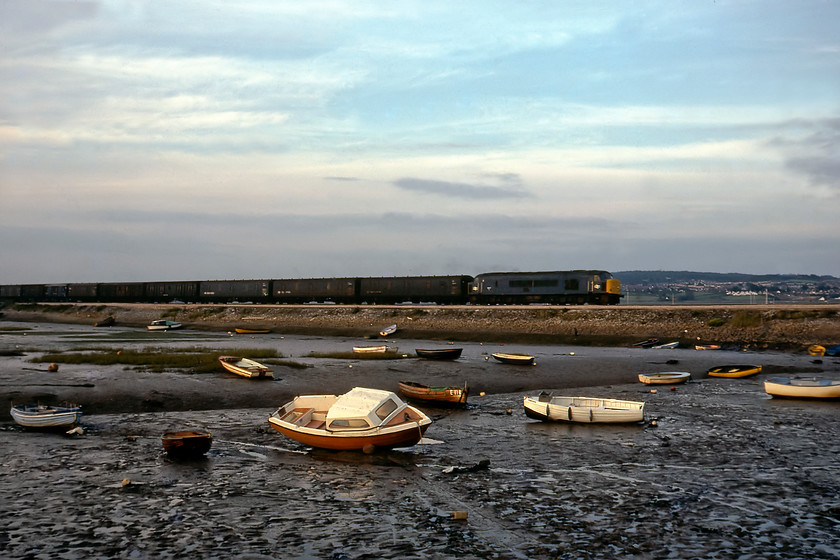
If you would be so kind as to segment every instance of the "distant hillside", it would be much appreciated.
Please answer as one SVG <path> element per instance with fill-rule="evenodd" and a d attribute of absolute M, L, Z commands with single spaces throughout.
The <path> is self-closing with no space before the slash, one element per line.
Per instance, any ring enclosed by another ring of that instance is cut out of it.
<path fill-rule="evenodd" d="M 612 272 L 624 285 L 657 285 L 664 284 L 706 282 L 714 283 L 775 282 L 783 283 L 792 282 L 836 282 L 840 281 L 837 277 L 826 275 L 812 275 L 774 274 L 760 275 L 740 273 L 723 273 L 684 271 L 668 271 L 657 270 L 653 271 L 632 271 Z"/>

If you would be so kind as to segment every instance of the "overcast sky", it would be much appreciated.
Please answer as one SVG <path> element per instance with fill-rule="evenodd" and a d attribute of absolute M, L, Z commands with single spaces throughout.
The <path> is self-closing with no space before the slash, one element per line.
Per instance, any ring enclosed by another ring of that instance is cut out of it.
<path fill-rule="evenodd" d="M 0 283 L 452 274 L 582 268 L 840 275 L 840 2 L 830 0 L 726 1 L 380 1 L 86 1 L 0 0 Z"/>

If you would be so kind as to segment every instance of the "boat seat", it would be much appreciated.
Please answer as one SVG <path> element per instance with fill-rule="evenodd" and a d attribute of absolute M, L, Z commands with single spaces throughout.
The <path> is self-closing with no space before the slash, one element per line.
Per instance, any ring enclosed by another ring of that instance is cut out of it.
<path fill-rule="evenodd" d="M 308 409 L 304 409 L 294 422 L 297 426 L 307 426 L 312 420 L 312 416 L 314 412 L 314 408 L 310 408 Z M 298 412 L 297 408 L 295 412 Z"/>

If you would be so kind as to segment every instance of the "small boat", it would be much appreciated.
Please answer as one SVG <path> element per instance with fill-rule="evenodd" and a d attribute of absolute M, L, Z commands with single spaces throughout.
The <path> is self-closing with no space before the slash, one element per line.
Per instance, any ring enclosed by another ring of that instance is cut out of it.
<path fill-rule="evenodd" d="M 419 359 L 420 358 L 430 360 L 456 360 L 461 356 L 463 348 L 446 348 L 444 349 L 416 349 L 415 351 Z"/>
<path fill-rule="evenodd" d="M 165 331 L 182 328 L 182 324 L 179 322 L 168 320 L 156 320 L 146 327 L 150 331 Z"/>
<path fill-rule="evenodd" d="M 648 339 L 634 343 L 631 347 L 645 348 L 649 348 L 654 346 L 659 343 L 659 338 L 648 338 Z"/>
<path fill-rule="evenodd" d="M 820 345 L 815 344 L 809 347 L 808 350 L 809 355 L 816 356 L 824 356 L 826 352 L 826 348 Z"/>
<path fill-rule="evenodd" d="M 95 327 L 108 327 L 113 326 L 116 322 L 113 316 L 109 316 L 107 317 L 101 321 L 96 322 L 92 325 Z"/>
<path fill-rule="evenodd" d="M 353 346 L 353 353 L 366 354 L 382 353 L 391 352 L 396 352 L 396 348 L 391 348 L 386 345 L 381 345 L 377 346 Z"/>
<path fill-rule="evenodd" d="M 269 329 L 256 329 L 238 328 L 234 328 L 235 332 L 238 334 L 267 334 L 272 331 Z"/>
<path fill-rule="evenodd" d="M 524 407 L 526 416 L 539 420 L 581 423 L 628 423 L 641 422 L 644 418 L 644 402 L 627 401 L 621 400 L 583 397 L 554 396 L 542 392 L 538 397 L 524 397 Z"/>
<path fill-rule="evenodd" d="M 175 432 L 167 432 L 162 435 L 162 445 L 167 454 L 173 457 L 184 458 L 198 457 L 205 454 L 211 447 L 213 441 L 212 436 L 209 432 L 191 431 L 179 431 Z"/>
<path fill-rule="evenodd" d="M 680 342 L 676 341 L 677 342 L 673 342 L 657 345 L 652 346 L 649 348 L 656 349 L 673 349 L 679 347 Z"/>
<path fill-rule="evenodd" d="M 273 378 L 273 372 L 268 367 L 253 360 L 247 358 L 232 356 L 219 356 L 219 361 L 224 368 L 232 373 L 248 378 Z"/>
<path fill-rule="evenodd" d="M 640 374 L 638 376 L 639 381 L 646 384 L 673 384 L 685 382 L 691 377 L 689 372 L 675 372 L 664 372 Z"/>
<path fill-rule="evenodd" d="M 535 356 L 517 353 L 493 353 L 491 357 L 505 364 L 522 365 L 532 365 L 535 361 Z"/>
<path fill-rule="evenodd" d="M 824 399 L 836 399 L 840 398 L 840 380 L 815 378 L 785 377 L 774 377 L 764 381 L 764 388 L 766 393 L 775 397 L 803 398 Z"/>
<path fill-rule="evenodd" d="M 467 401 L 468 389 L 466 382 L 462 387 L 454 386 L 429 386 L 414 382 L 408 381 L 402 381 L 398 383 L 399 390 L 405 398 L 416 400 L 435 403 L 441 405 L 465 405 Z"/>
<path fill-rule="evenodd" d="M 825 356 L 840 356 L 840 345 L 833 345 L 835 346 L 828 347 L 825 351 Z"/>
<path fill-rule="evenodd" d="M 694 346 L 696 350 L 720 350 L 722 346 L 715 344 L 698 344 Z"/>
<path fill-rule="evenodd" d="M 68 428 L 73 426 L 78 423 L 82 415 L 81 407 L 77 405 L 59 406 L 48 406 L 37 404 L 23 404 L 12 407 L 10 412 L 14 421 L 21 426 L 29 428 L 38 428 L 42 429 L 59 428 Z"/>
<path fill-rule="evenodd" d="M 389 336 L 393 334 L 397 331 L 397 326 L 398 325 L 394 324 L 385 328 L 379 332 L 380 337 L 385 337 Z"/>
<path fill-rule="evenodd" d="M 762 365 L 726 365 L 712 368 L 707 371 L 707 375 L 715 377 L 720 377 L 737 378 L 750 376 L 759 373 L 762 369 Z"/>
<path fill-rule="evenodd" d="M 420 410 L 407 404 L 392 392 L 375 389 L 357 387 L 342 395 L 311 395 L 299 396 L 277 409 L 269 418 L 269 424 L 282 434 L 305 445 L 318 448 L 338 450 L 359 450 L 368 451 L 412 446 L 418 443 L 432 421 Z"/>

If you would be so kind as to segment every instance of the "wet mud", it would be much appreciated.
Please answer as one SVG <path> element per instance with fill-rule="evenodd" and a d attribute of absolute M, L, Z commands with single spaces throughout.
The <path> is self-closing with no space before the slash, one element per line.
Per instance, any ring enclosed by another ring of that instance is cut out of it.
<path fill-rule="evenodd" d="M 38 335 L 0 334 L 0 350 L 25 346 L 24 356 L 0 356 L 0 382 L 7 401 L 38 394 L 81 401 L 85 408 L 82 436 L 26 431 L 6 420 L 0 424 L 0 516 L 0 558 L 296 558 L 301 559 L 424 558 L 837 558 L 840 553 L 840 403 L 770 399 L 763 391 L 762 380 L 773 373 L 797 372 L 840 379 L 839 361 L 794 354 L 557 347 L 506 348 L 537 354 L 536 367 L 505 366 L 485 359 L 498 345 L 466 345 L 463 359 L 450 363 L 405 360 L 374 362 L 305 358 L 309 351 L 352 346 L 352 340 L 325 338 L 271 338 L 243 341 L 222 334 L 163 338 L 156 343 L 131 330 L 100 335 L 40 325 Z M 370 454 L 316 451 L 290 441 L 268 427 L 267 416 L 289 396 L 303 392 L 340 392 L 357 384 L 390 388 L 404 378 L 432 382 L 469 383 L 472 388 L 468 409 L 424 408 L 434 421 L 421 445 L 403 450 Z M 152 346 L 275 347 L 312 367 L 301 370 L 275 368 L 278 380 L 257 383 L 223 374 L 146 373 L 112 367 L 64 365 L 55 374 L 23 369 L 45 367 L 25 362 L 35 348 L 69 349 L 114 344 Z M 646 401 L 645 423 L 619 426 L 542 423 L 525 418 L 521 398 L 539 391 Z M 163 453 L 160 434 L 173 429 L 207 429 L 214 434 L 213 448 L 200 460 L 172 460 Z M 766 372 L 742 379 L 709 378 L 704 370 L 723 363 L 762 363 Z M 635 381 L 639 372 L 690 370 L 691 382 L 654 388 Z M 391 342 L 411 352 L 416 341 Z"/>

